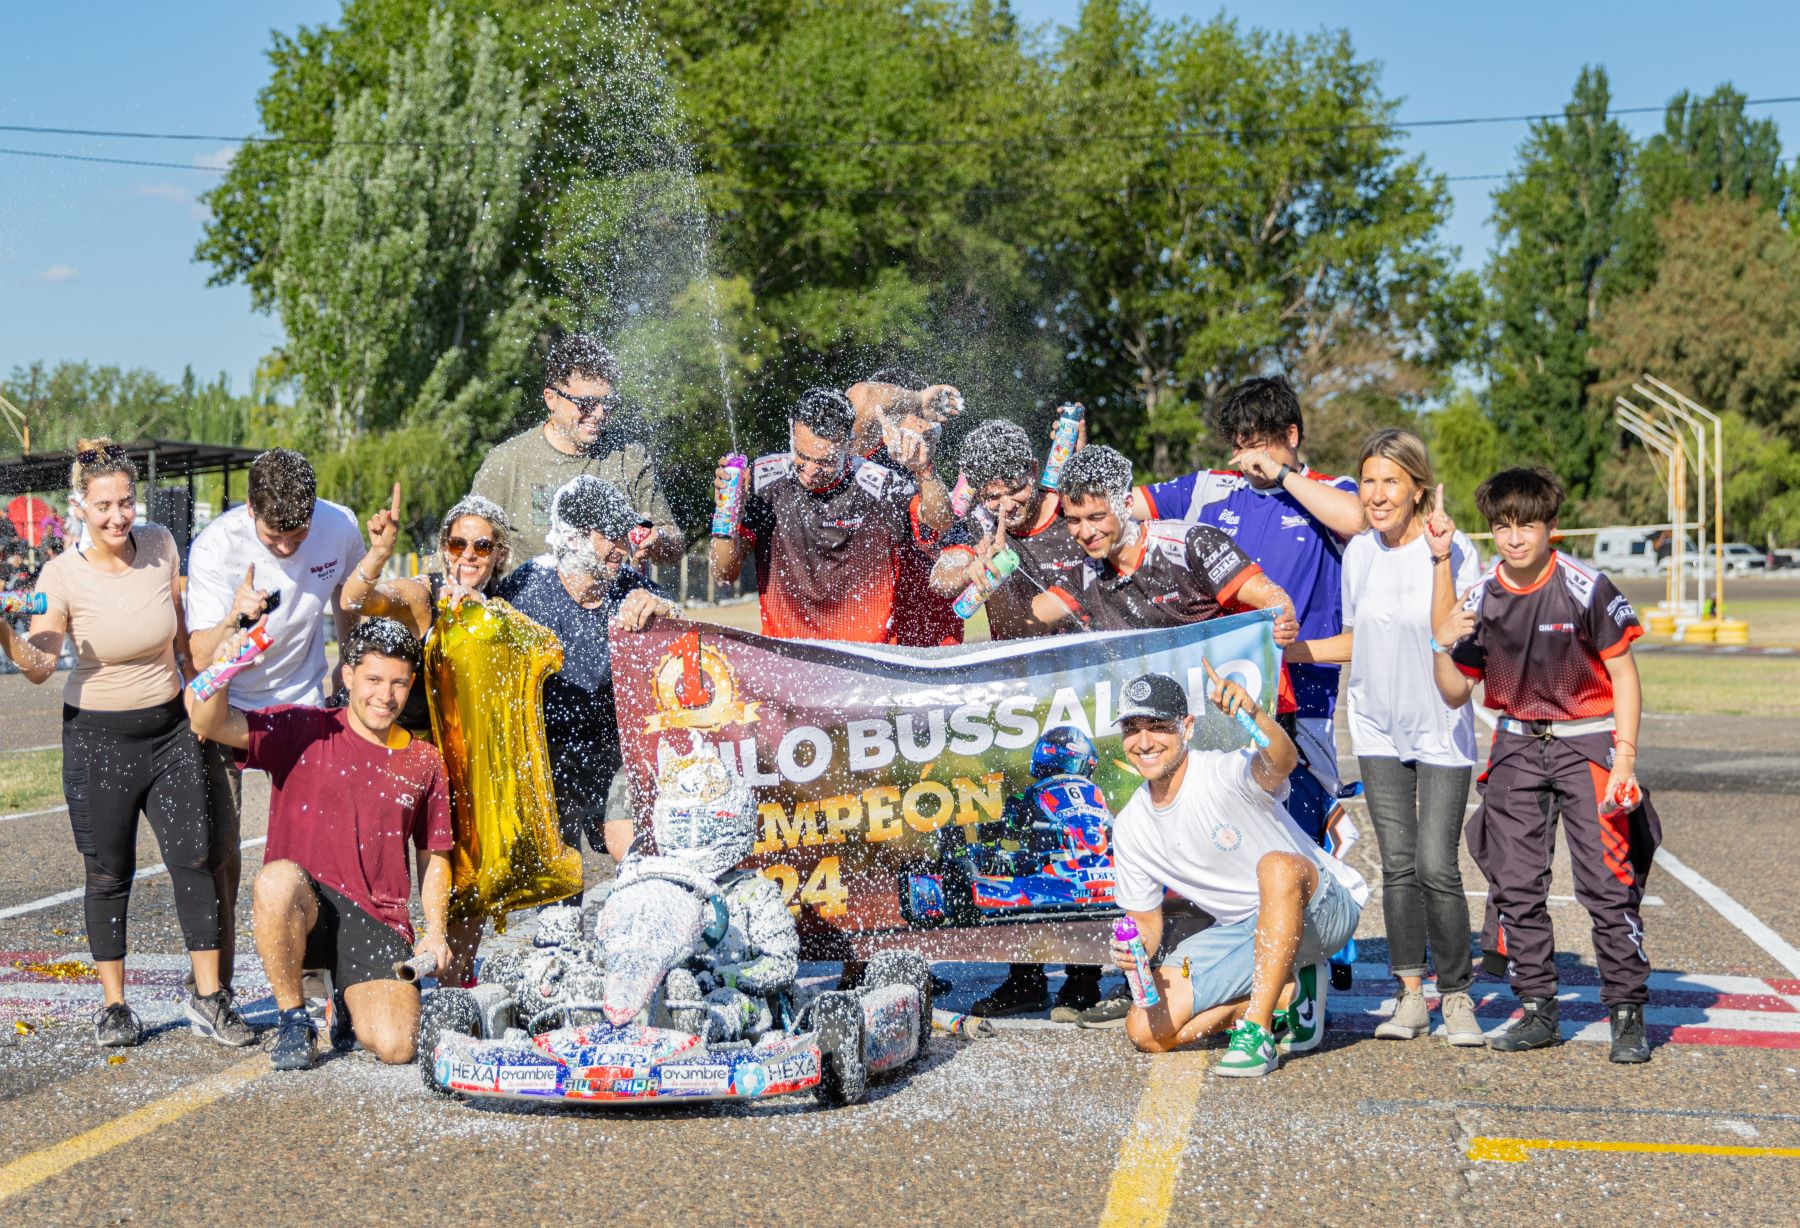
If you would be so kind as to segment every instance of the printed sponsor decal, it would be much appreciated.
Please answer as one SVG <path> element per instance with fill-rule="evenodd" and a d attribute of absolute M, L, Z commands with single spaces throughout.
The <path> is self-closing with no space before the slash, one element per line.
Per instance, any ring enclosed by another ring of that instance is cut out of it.
<path fill-rule="evenodd" d="M 722 1063 L 701 1063 L 683 1062 L 661 1066 L 657 1072 L 659 1089 L 664 1095 L 723 1095 L 729 1093 L 732 1081 L 732 1067 Z"/>
<path fill-rule="evenodd" d="M 501 1065 L 498 1072 L 498 1090 L 505 1092 L 526 1093 L 552 1093 L 556 1091 L 558 1078 L 558 1067 L 533 1063 L 520 1065 Z"/>
<path fill-rule="evenodd" d="M 448 1062 L 448 1077 L 442 1080 L 443 1085 L 454 1090 L 475 1091 L 498 1090 L 498 1068 L 496 1064 L 479 1062 L 464 1058 L 451 1057 Z"/>
<path fill-rule="evenodd" d="M 748 1097 L 759 1095 L 769 1084 L 769 1076 L 761 1063 L 752 1061 L 737 1065 L 733 1071 L 733 1090 L 737 1095 Z"/>

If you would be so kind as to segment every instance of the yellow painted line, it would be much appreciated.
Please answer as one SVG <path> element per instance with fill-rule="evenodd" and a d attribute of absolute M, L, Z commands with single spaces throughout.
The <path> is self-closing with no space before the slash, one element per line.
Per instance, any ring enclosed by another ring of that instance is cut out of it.
<path fill-rule="evenodd" d="M 1471 1143 L 1466 1155 L 1472 1160 L 1517 1163 L 1528 1161 L 1531 1151 L 1564 1151 L 1800 1159 L 1800 1148 L 1749 1147 L 1745 1146 L 1588 1140 L 1559 1140 L 1477 1137 Z"/>
<path fill-rule="evenodd" d="M 1186 1147 L 1209 1064 L 1199 1053 L 1187 1052 L 1155 1057 L 1151 1074 L 1121 1143 L 1106 1203 L 1099 1222 L 1101 1228 L 1158 1228 L 1166 1222 L 1171 1208 L 1182 1154 Z"/>
<path fill-rule="evenodd" d="M 11 1198 L 83 1162 L 108 1153 L 177 1120 L 272 1072 L 267 1055 L 259 1055 L 67 1140 L 26 1155 L 0 1167 L 0 1203 Z"/>

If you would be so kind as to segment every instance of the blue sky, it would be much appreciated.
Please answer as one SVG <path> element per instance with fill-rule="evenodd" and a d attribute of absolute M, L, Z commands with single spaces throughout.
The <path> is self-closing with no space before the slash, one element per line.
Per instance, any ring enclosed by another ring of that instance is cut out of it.
<path fill-rule="evenodd" d="M 195 171 L 92 165 L 0 155 L 0 372 L 33 359 L 84 359 L 148 367 L 173 378 L 190 362 L 204 377 L 223 370 L 243 389 L 258 358 L 280 342 L 278 321 L 252 312 L 242 287 L 208 288 L 207 270 L 190 259 L 202 222 L 194 197 L 213 177 Z M 1680 88 L 1703 93 L 1728 80 L 1751 97 L 1800 95 L 1800 70 L 1792 66 L 1800 6 L 1757 1 L 1712 7 L 1670 3 L 1514 3 L 1510 5 L 1294 2 L 1198 4 L 1156 0 L 1159 15 L 1205 18 L 1223 10 L 1246 24 L 1302 31 L 1347 25 L 1360 54 L 1383 62 L 1384 91 L 1403 100 L 1402 119 L 1531 113 L 1561 108 L 1583 63 L 1605 64 L 1619 106 L 1659 105 Z M 255 94 L 265 78 L 269 32 L 332 19 L 336 1 L 99 3 L 0 5 L 0 123 L 228 134 L 255 130 Z M 1511 167 L 1524 125 L 1422 130 L 1408 139 L 1446 176 L 1503 172 Z M 228 144 L 127 141 L 0 133 L 0 146 L 194 164 L 227 156 Z M 1477 266 L 1492 242 L 1487 220 L 1491 182 L 1453 184 L 1457 208 L 1445 235 Z M 1014 0 L 1016 10 L 1030 23 L 1073 21 L 1079 0 Z M 1789 153 L 1800 143 L 1800 104 L 1763 109 L 1781 122 Z M 1640 135 L 1660 125 L 1658 115 L 1626 118 Z"/>

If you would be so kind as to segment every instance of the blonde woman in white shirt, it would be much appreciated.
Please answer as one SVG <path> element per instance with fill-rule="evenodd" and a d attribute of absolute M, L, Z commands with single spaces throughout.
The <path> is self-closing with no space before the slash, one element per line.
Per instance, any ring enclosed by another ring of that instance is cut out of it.
<path fill-rule="evenodd" d="M 1346 544 L 1342 572 L 1343 634 L 1292 646 L 1289 660 L 1349 663 L 1349 730 L 1381 856 L 1383 912 L 1393 973 L 1402 986 L 1395 1010 L 1374 1032 L 1381 1039 L 1411 1039 L 1431 1031 L 1431 1019 L 1423 991 L 1428 949 L 1437 974 L 1447 1041 L 1460 1047 L 1486 1044 L 1468 993 L 1473 978 L 1468 907 L 1459 865 L 1460 836 L 1476 756 L 1472 708 L 1445 706 L 1432 680 L 1433 573 L 1449 567 L 1458 594 L 1479 580 L 1479 562 L 1472 544 L 1441 515 L 1442 486 L 1433 487 L 1432 465 L 1424 441 L 1411 431 L 1385 428 L 1367 439 L 1358 464 L 1359 494 L 1371 527 Z"/>

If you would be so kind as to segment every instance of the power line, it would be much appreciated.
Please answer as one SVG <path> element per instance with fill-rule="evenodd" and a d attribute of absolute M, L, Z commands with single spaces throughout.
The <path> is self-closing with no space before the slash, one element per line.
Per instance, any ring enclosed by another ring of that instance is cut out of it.
<path fill-rule="evenodd" d="M 721 184 L 721 191 L 738 195 L 812 197 L 941 197 L 956 196 L 1014 198 L 1050 195 L 1114 195 L 1133 185 L 1094 186 L 1050 185 L 1021 188 L 987 188 L 983 187 L 903 189 L 895 188 L 764 188 Z M 18 156 L 50 160 L 165 169 L 223 175 L 229 168 L 150 160 L 127 159 L 62 152 L 0 147 L 0 156 Z M 1516 171 L 1438 176 L 1445 183 L 1503 181 L 1526 172 Z M 1209 185 L 1180 183 L 1165 185 L 1134 185 L 1140 188 L 1152 186 L 1174 193 L 1210 190 Z M 381 176 L 331 176 L 346 182 L 361 183 L 386 181 Z M 1586 173 L 1576 170 L 1535 172 L 1538 176 L 1569 177 Z M 1792 159 L 1777 161 L 1777 166 L 1791 164 Z M 695 178 L 706 178 L 705 172 Z"/>
<path fill-rule="evenodd" d="M 1059 135 L 1047 133 L 1013 137 L 920 138 L 916 139 L 878 137 L 790 140 L 700 138 L 688 143 L 701 148 L 918 148 L 1050 143 L 1116 142 L 1141 143 L 1194 140 L 1209 137 L 1252 137 L 1272 139 L 1284 136 L 1339 132 L 1405 130 L 1539 122 L 1666 112 L 1668 104 L 1600 109 L 1427 119 L 1258 127 L 1220 125 L 1156 132 Z M 532 142 L 490 141 L 416 141 L 380 139 L 337 141 L 330 137 L 304 138 L 257 134 L 237 135 L 79 128 L 36 125 L 0 124 L 0 132 L 110 139 L 216 142 L 275 145 L 474 148 L 479 147 L 531 148 Z M 1690 102 L 1690 109 L 1786 105 L 1800 102 L 1800 95 Z"/>

